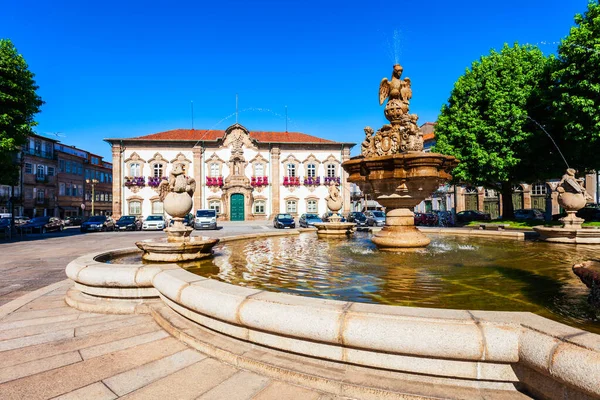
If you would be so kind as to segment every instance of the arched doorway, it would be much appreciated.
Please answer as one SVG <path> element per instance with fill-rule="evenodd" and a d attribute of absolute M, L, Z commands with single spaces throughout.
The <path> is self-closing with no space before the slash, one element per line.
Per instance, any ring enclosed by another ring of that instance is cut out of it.
<path fill-rule="evenodd" d="M 523 209 L 523 189 L 521 185 L 514 185 L 512 189 L 512 201 L 514 209 L 515 210 L 519 209 Z"/>
<path fill-rule="evenodd" d="M 233 193 L 230 198 L 230 221 L 245 221 L 244 203 L 245 203 L 244 199 L 244 195 L 240 193 Z"/>
<path fill-rule="evenodd" d="M 465 210 L 478 210 L 478 200 L 477 189 L 472 187 L 467 187 L 465 190 L 464 201 L 465 199 Z"/>

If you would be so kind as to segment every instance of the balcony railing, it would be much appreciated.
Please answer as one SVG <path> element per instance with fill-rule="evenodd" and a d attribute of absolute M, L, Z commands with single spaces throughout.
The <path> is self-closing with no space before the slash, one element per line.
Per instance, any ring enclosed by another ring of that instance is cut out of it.
<path fill-rule="evenodd" d="M 50 159 L 54 159 L 56 158 L 56 154 L 52 151 L 46 151 L 35 149 L 28 148 L 23 150 L 24 154 L 28 154 L 31 155 L 45 158 Z"/>
<path fill-rule="evenodd" d="M 48 175 L 36 175 L 36 180 L 37 182 L 46 183 L 48 182 Z"/>
<path fill-rule="evenodd" d="M 37 198 L 36 197 L 35 202 L 36 205 L 49 206 L 50 202 L 50 199 L 46 198 Z"/>

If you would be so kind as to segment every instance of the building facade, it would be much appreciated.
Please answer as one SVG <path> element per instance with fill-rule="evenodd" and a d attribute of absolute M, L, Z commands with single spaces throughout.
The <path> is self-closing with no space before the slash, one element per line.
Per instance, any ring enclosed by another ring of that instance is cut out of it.
<path fill-rule="evenodd" d="M 162 178 L 167 178 L 174 163 L 184 163 L 186 174 L 196 180 L 196 190 L 193 197 L 194 209 L 215 209 L 221 220 L 241 221 L 270 219 L 274 214 L 286 212 L 295 216 L 305 213 L 323 214 L 328 211 L 325 199 L 328 194 L 327 184 L 334 181 L 344 195 L 344 211 L 351 211 L 350 188 L 340 164 L 350 158 L 350 150 L 355 144 L 335 142 L 300 133 L 250 131 L 240 124 L 234 124 L 224 131 L 186 130 L 180 129 L 127 139 L 105 139 L 112 145 L 113 161 L 113 176 L 112 195 L 114 216 L 127 215 L 147 216 L 164 213 L 158 193 L 158 186 Z"/>
<path fill-rule="evenodd" d="M 28 140 L 21 153 L 22 160 L 21 183 L 23 198 L 19 210 L 15 210 L 15 214 L 32 217 L 41 216 L 56 216 L 57 200 L 56 193 L 57 183 L 57 158 L 54 150 L 55 140 L 36 135 L 31 135 Z"/>

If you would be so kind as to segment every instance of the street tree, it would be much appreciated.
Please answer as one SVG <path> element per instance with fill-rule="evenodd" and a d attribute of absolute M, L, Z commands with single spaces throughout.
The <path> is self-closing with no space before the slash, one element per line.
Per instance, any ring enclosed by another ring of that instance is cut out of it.
<path fill-rule="evenodd" d="M 556 136 L 560 135 L 565 143 L 565 154 L 570 165 L 581 172 L 600 169 L 600 106 L 600 5 L 597 0 L 589 2 L 587 12 L 575 15 L 575 25 L 571 28 L 568 36 L 560 42 L 558 54 L 552 77 L 553 84 L 551 92 L 552 102 L 551 114 L 554 118 L 549 125 Z"/>
<path fill-rule="evenodd" d="M 19 166 L 15 164 L 16 154 L 25 143 L 29 134 L 33 133 L 32 128 L 37 124 L 34 120 L 34 116 L 39 112 L 43 102 L 36 92 L 38 88 L 34 79 L 34 74 L 30 71 L 24 58 L 17 50 L 11 41 L 6 39 L 0 39 L 0 182 L 14 186 L 17 182 Z"/>
<path fill-rule="evenodd" d="M 447 104 L 443 105 L 435 130 L 436 140 L 435 151 L 457 157 L 461 162 L 453 172 L 455 181 L 484 186 L 499 191 L 502 197 L 502 218 L 514 218 L 514 209 L 512 201 L 512 189 L 514 184 L 524 181 L 534 181 L 547 173 L 544 167 L 535 162 L 548 157 L 550 142 L 532 119 L 543 111 L 544 83 L 548 81 L 550 60 L 535 46 L 516 44 L 512 46 L 505 44 L 500 52 L 492 50 L 489 55 L 483 56 L 477 61 L 456 81 Z"/>

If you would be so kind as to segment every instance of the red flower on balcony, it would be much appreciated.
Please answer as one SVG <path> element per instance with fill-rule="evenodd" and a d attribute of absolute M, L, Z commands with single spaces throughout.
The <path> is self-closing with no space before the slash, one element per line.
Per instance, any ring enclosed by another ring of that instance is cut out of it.
<path fill-rule="evenodd" d="M 292 177 L 284 176 L 283 183 L 284 186 L 300 186 L 301 182 L 299 177 Z"/>
<path fill-rule="evenodd" d="M 220 177 L 206 177 L 206 185 L 210 187 L 222 187 L 223 185 L 223 180 L 222 176 L 218 176 Z"/>
<path fill-rule="evenodd" d="M 251 186 L 256 187 L 268 186 L 268 177 L 264 176 L 259 176 L 257 177 L 251 177 Z"/>

